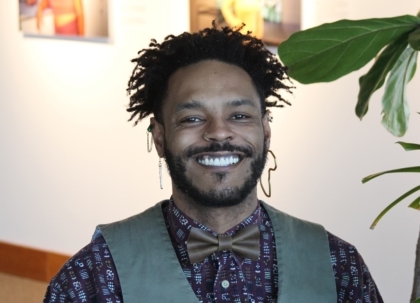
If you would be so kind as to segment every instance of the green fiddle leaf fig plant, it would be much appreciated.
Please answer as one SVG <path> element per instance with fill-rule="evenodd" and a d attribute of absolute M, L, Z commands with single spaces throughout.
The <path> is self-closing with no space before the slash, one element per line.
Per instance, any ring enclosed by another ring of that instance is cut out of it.
<path fill-rule="evenodd" d="M 409 45 L 400 56 L 390 72 L 390 74 L 386 84 L 385 91 L 382 101 L 383 114 L 382 123 L 388 131 L 389 130 L 393 135 L 400 137 L 404 135 L 408 129 L 409 111 L 406 94 L 406 85 L 411 80 L 414 75 L 416 68 L 417 51 L 413 50 Z"/>
<path fill-rule="evenodd" d="M 357 116 L 361 119 L 367 114 L 370 99 L 374 92 L 386 84 L 382 101 L 382 125 L 394 136 L 401 137 L 407 132 L 410 113 L 406 92 L 407 84 L 414 76 L 416 70 L 418 53 L 420 49 L 420 12 L 415 16 L 408 15 L 390 18 L 380 18 L 360 20 L 340 20 L 336 22 L 324 24 L 319 26 L 295 33 L 278 47 L 278 53 L 281 60 L 289 68 L 288 73 L 290 77 L 304 84 L 323 82 L 330 82 L 359 69 L 375 58 L 374 63 L 366 74 L 359 78 L 359 92 L 355 111 Z M 416 253 L 415 271 L 413 287 L 411 298 L 412 303 L 420 303 L 420 233 Z M 411 189 L 396 199 L 380 213 L 371 225 L 372 230 L 382 217 L 397 204 L 416 193 L 420 193 L 420 185 Z M 420 173 L 420 165 L 385 171 L 365 177 L 361 182 L 365 183 L 382 175 L 394 173 Z M 420 143 L 396 142 L 407 151 L 420 150 Z M 420 194 L 408 205 L 414 209 L 420 210 Z"/>
<path fill-rule="evenodd" d="M 383 216 L 392 208 L 397 204 L 409 196 L 416 192 L 420 191 L 420 185 L 410 190 L 399 197 L 385 208 L 377 217 L 372 224 L 370 228 L 374 229 L 376 225 Z M 370 175 L 362 179 L 362 182 L 365 183 L 379 176 L 392 173 L 420 173 L 420 166 L 411 167 L 391 170 L 390 170 Z M 420 150 L 420 145 L 411 143 L 399 142 L 401 146 L 410 146 L 404 150 L 409 151 L 416 150 Z M 420 195 L 409 205 L 409 207 L 420 210 Z"/>
<path fill-rule="evenodd" d="M 395 200 L 384 209 L 376 218 L 372 224 L 370 228 L 374 229 L 377 224 L 382 217 L 392 208 L 400 202 L 409 196 L 419 191 L 420 191 L 420 185 L 413 188 L 402 195 Z M 389 170 L 373 174 L 366 177 L 362 179 L 362 183 L 365 183 L 373 179 L 382 175 L 396 173 L 420 173 L 420 166 L 415 166 L 411 167 L 397 169 Z M 399 141 L 395 143 L 400 145 L 405 151 L 411 151 L 420 150 L 420 144 Z M 420 210 L 420 195 L 408 206 L 414 209 Z"/>
<path fill-rule="evenodd" d="M 420 16 L 405 15 L 391 18 L 381 18 L 358 20 L 340 20 L 336 22 L 324 24 L 319 26 L 295 33 L 278 47 L 278 53 L 281 60 L 289 69 L 289 76 L 294 79 L 304 84 L 323 82 L 330 82 L 359 69 L 376 57 L 375 62 L 367 74 L 360 77 L 359 82 L 360 87 L 356 109 L 356 114 L 361 120 L 368 111 L 369 99 L 376 90 L 383 86 L 388 77 L 382 102 L 383 114 L 382 125 L 395 136 L 403 136 L 407 129 L 410 114 L 406 94 L 406 86 L 415 74 L 418 52 L 420 48 Z"/>

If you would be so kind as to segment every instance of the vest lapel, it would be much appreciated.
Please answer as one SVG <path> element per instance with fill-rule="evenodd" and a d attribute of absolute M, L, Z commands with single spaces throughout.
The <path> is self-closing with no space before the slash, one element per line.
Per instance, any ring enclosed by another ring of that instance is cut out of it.
<path fill-rule="evenodd" d="M 295 303 L 300 302 L 323 303 L 337 303 L 337 295 L 334 274 L 332 268 L 329 246 L 326 231 L 322 226 L 295 218 L 277 210 L 263 202 L 262 204 L 269 216 L 273 225 L 275 235 L 278 270 L 278 278 L 279 286 L 277 303 Z"/>
<path fill-rule="evenodd" d="M 170 239 L 162 213 L 162 201 L 153 207 L 138 215 L 129 218 L 125 220 L 107 225 L 98 226 L 107 243 L 116 266 L 122 289 L 124 303 L 154 302 L 197 303 L 198 301 L 182 270 Z"/>

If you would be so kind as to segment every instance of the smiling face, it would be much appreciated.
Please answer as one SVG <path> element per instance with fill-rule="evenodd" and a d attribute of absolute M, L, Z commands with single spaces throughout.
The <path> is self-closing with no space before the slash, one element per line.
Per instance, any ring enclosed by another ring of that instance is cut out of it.
<path fill-rule="evenodd" d="M 266 114 L 262 115 L 259 97 L 250 77 L 244 70 L 236 66 L 214 60 L 206 60 L 177 70 L 170 78 L 163 107 L 163 126 L 152 118 L 154 126 L 153 135 L 159 155 L 165 157 L 173 182 L 173 194 L 186 196 L 198 204 L 211 207 L 224 207 L 236 205 L 249 198 L 256 199 L 256 184 L 263 170 L 270 139 L 270 129 Z"/>

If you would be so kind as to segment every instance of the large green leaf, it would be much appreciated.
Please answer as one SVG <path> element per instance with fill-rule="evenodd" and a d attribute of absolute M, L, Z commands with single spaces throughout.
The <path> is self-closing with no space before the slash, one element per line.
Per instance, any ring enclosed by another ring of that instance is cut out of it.
<path fill-rule="evenodd" d="M 382 86 L 388 73 L 393 67 L 397 60 L 407 47 L 409 33 L 405 33 L 395 41 L 389 44 L 377 58 L 374 64 L 366 75 L 359 78 L 359 83 L 360 87 L 356 109 L 356 114 L 361 120 L 368 110 L 369 100 L 374 92 Z"/>
<path fill-rule="evenodd" d="M 410 303 L 420 303 L 420 298 L 418 298 L 414 301 Z"/>
<path fill-rule="evenodd" d="M 407 197 L 415 192 L 420 190 L 420 186 L 418 186 L 410 190 L 398 198 L 390 204 L 376 217 L 374 221 L 370 227 L 370 229 L 374 229 L 377 224 L 382 217 L 392 208 L 401 201 Z"/>
<path fill-rule="evenodd" d="M 404 135 L 408 127 L 409 111 L 406 94 L 406 85 L 413 77 L 416 69 L 417 55 L 418 53 L 409 46 L 408 46 L 397 61 L 391 71 L 385 87 L 385 92 L 382 101 L 383 114 L 382 123 L 386 129 L 394 135 L 400 137 Z"/>
<path fill-rule="evenodd" d="M 408 41 L 411 47 L 416 50 L 419 51 L 420 49 L 420 28 L 417 28 L 414 32 L 410 33 L 409 38 L 408 36 Z"/>
<path fill-rule="evenodd" d="M 368 176 L 362 179 L 362 183 L 365 183 L 377 177 L 385 174 L 394 173 L 420 173 L 420 166 L 415 166 L 417 167 L 410 167 L 392 170 L 390 170 L 374 174 Z"/>
<path fill-rule="evenodd" d="M 405 150 L 406 151 L 420 150 L 420 146 L 419 144 L 403 142 L 399 141 L 397 142 L 396 143 L 402 146 Z"/>
<path fill-rule="evenodd" d="M 302 83 L 329 82 L 337 79 L 349 73 L 362 67 L 378 54 L 381 49 L 398 38 L 402 35 L 415 29 L 420 22 L 420 17 L 406 15 L 392 18 L 356 20 L 342 20 L 295 33 L 278 47 L 278 51 L 280 58 L 289 69 L 289 76 Z"/>

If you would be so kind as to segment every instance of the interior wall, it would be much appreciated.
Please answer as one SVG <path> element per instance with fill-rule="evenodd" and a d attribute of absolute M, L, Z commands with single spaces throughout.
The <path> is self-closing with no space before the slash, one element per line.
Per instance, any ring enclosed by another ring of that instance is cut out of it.
<path fill-rule="evenodd" d="M 115 221 L 137 213 L 171 195 L 169 175 L 164 175 L 164 190 L 159 189 L 157 155 L 146 151 L 146 120 L 135 127 L 125 121 L 130 117 L 125 111 L 127 100 L 125 89 L 133 65 L 129 60 L 154 37 L 160 40 L 169 33 L 177 34 L 188 29 L 188 0 L 124 1 L 109 1 L 111 44 L 23 37 L 18 28 L 18 4 L 1 0 L 0 39 L 0 240 L 69 254 L 73 254 L 88 242 L 97 224 Z M 297 83 L 293 95 L 288 98 L 294 105 L 274 111 L 272 149 L 277 156 L 279 167 L 272 176 L 273 194 L 267 202 L 293 215 L 323 224 L 329 231 L 357 246 L 370 268 L 386 302 L 408 302 L 412 280 L 416 238 L 419 230 L 418 213 L 407 208 L 408 202 L 398 206 L 382 220 L 374 231 L 369 230 L 370 223 L 387 204 L 404 192 L 418 184 L 415 174 L 387 176 L 363 185 L 360 181 L 364 176 L 386 169 L 415 165 L 419 155 L 405 152 L 393 142 L 398 140 L 386 132 L 380 124 L 380 98 L 383 90 L 375 93 L 367 116 L 361 123 L 354 114 L 358 88 L 358 78 L 365 69 L 333 83 L 304 86 Z M 414 1 L 405 0 L 395 1 L 363 0 L 343 1 L 303 0 L 302 13 L 304 28 L 344 17 L 353 19 L 415 14 L 419 8 Z M 420 93 L 418 74 L 408 88 L 412 112 L 420 112 L 419 103 L 414 100 Z M 413 114 L 405 141 L 419 141 L 420 116 Z"/>

